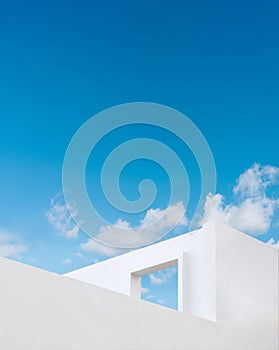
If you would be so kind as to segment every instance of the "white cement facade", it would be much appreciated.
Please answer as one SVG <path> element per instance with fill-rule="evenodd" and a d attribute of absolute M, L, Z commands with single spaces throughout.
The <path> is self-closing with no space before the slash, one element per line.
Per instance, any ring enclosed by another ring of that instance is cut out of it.
<path fill-rule="evenodd" d="M 155 350 L 191 349 L 196 350 L 214 349 L 253 350 L 278 350 L 278 250 L 244 234 L 218 223 L 210 223 L 194 233 L 181 236 L 72 272 L 65 277 L 6 259 L 0 257 L 0 350 L 82 349 Z M 178 263 L 180 286 L 180 312 L 139 300 L 139 275 L 170 263 Z"/>
<path fill-rule="evenodd" d="M 138 298 L 140 297 L 140 276 L 145 273 L 149 273 L 157 270 L 178 264 L 178 309 L 199 317 L 214 321 L 216 320 L 216 241 L 215 223 L 207 223 L 203 229 L 146 247 L 69 273 L 67 276 L 108 289 Z"/>

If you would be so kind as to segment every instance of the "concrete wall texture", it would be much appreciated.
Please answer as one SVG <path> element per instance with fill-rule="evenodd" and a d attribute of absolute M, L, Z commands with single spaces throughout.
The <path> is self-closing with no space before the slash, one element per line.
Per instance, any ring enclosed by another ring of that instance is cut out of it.
<path fill-rule="evenodd" d="M 1 297 L 0 302 L 0 350 L 37 349 L 120 349 L 163 349 L 193 349 L 278 350 L 278 250 L 257 240 L 219 223 L 212 222 L 207 224 L 200 230 L 149 246 L 73 272 L 63 276 L 52 273 L 6 259 L 0 258 Z M 179 312 L 143 301 L 139 300 L 140 276 L 144 273 L 178 263 L 179 295 Z"/>

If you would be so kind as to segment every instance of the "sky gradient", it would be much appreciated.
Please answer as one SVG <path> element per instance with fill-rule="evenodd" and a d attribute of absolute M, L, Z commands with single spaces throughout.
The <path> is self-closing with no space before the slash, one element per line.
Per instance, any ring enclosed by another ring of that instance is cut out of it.
<path fill-rule="evenodd" d="M 265 229 L 263 220 L 258 226 L 263 230 L 256 236 L 263 241 L 278 241 L 278 210 L 279 184 L 278 177 L 279 121 L 278 116 L 279 50 L 278 1 L 191 1 L 48 1 L 11 1 L 0 4 L 1 61 L 0 72 L 0 114 L 1 118 L 0 141 L 0 188 L 1 200 L 0 223 L 0 252 L 4 255 L 42 268 L 61 273 L 107 258 L 115 253 L 106 247 L 98 251 L 90 248 L 88 237 L 75 229 L 75 224 L 69 221 L 64 207 L 62 192 L 62 164 L 67 147 L 76 130 L 88 119 L 104 109 L 124 103 L 142 101 L 164 104 L 180 111 L 189 117 L 203 133 L 213 152 L 218 178 L 216 203 L 218 220 L 226 212 L 225 221 L 231 223 L 238 210 L 229 208 L 247 205 L 249 197 L 256 203 L 251 210 L 268 208 L 269 212 L 248 212 L 253 216 L 268 218 L 270 225 Z M 169 181 L 159 167 L 149 162 L 131 166 L 124 171 L 120 184 L 126 196 L 133 198 L 138 194 L 133 189 L 141 176 L 142 169 L 150 170 L 159 187 L 167 191 Z M 167 141 L 178 153 L 190 170 L 193 181 L 192 189 L 194 194 L 199 185 L 198 168 L 189 152 L 169 135 L 145 129 L 141 132 Z M 137 135 L 138 131 L 131 129 L 107 136 L 109 145 Z M 88 189 L 98 174 L 93 157 L 88 170 Z M 163 209 L 166 201 L 164 191 L 151 209 Z M 240 186 L 236 179 L 248 169 L 252 169 Z M 106 208 L 99 196 L 97 201 L 101 211 Z M 99 160 L 106 148 L 100 146 Z M 251 188 L 251 179 L 257 183 L 256 188 Z M 119 219 L 115 213 L 110 213 L 114 220 Z M 188 208 L 190 214 L 195 202 Z"/>

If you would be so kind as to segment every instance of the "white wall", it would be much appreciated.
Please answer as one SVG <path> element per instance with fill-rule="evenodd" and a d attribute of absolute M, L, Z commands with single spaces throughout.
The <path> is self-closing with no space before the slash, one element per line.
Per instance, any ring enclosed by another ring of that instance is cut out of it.
<path fill-rule="evenodd" d="M 278 318 L 278 261 L 279 251 L 273 247 L 220 223 L 216 223 L 217 278 L 217 319 L 220 325 L 224 327 L 226 333 L 235 334 L 235 340 L 236 344 L 242 341 L 241 337 L 244 336 L 238 330 L 245 327 L 252 338 L 254 334 L 261 334 L 257 346 L 261 349 L 273 349 L 274 343 L 276 343 L 278 348 L 279 327 Z"/>
<path fill-rule="evenodd" d="M 204 225 L 204 227 L 196 232 L 177 237 L 85 268 L 71 272 L 68 276 L 104 287 L 128 295 L 132 294 L 138 297 L 138 292 L 131 289 L 131 277 L 135 271 L 146 270 L 163 262 L 178 259 L 179 271 L 178 278 L 179 288 L 180 310 L 205 319 L 216 321 L 216 328 L 221 327 L 228 338 L 232 336 L 233 349 L 238 348 L 242 342 L 244 345 L 247 338 L 261 335 L 257 345 L 264 349 L 278 348 L 278 250 L 247 235 L 220 223 L 211 222 Z"/>
<path fill-rule="evenodd" d="M 2 258 L 0 258 L 0 350 L 93 350 L 117 350 L 167 350 L 199 350 L 220 349 L 245 350 L 278 350 L 278 251 L 252 238 L 219 224 L 211 224 L 207 238 L 196 238 L 201 240 L 211 237 L 210 231 L 216 239 L 216 255 L 217 315 L 216 323 L 193 316 L 186 312 L 179 312 L 146 302 L 112 291 Z M 187 238 L 189 246 L 194 246 L 195 236 Z M 194 259 L 188 267 L 196 268 L 200 264 Z M 204 252 L 213 248 L 202 244 Z M 169 251 L 161 245 L 161 253 Z M 208 244 L 213 244 L 210 238 Z"/>
<path fill-rule="evenodd" d="M 161 265 L 169 261 L 178 260 L 178 275 L 179 311 L 185 311 L 195 316 L 211 320 L 216 320 L 216 268 L 215 235 L 215 227 L 214 223 L 208 223 L 201 229 L 190 234 L 184 235 L 143 248 L 128 253 L 66 274 L 67 276 L 108 289 L 128 295 L 136 295 L 139 297 L 140 291 L 137 292 L 134 287 L 139 289 L 140 287 L 136 280 L 136 275 L 142 274 L 142 271 L 148 273 L 152 271 L 152 267 Z M 160 268 L 168 267 L 163 265 Z"/>
<path fill-rule="evenodd" d="M 116 349 L 120 350 L 165 349 L 211 349 L 214 343 L 214 349 L 224 349 L 226 345 L 226 340 L 220 338 L 213 327 L 213 323 L 146 302 L 136 300 L 127 296 L 62 276 L 38 269 L 6 259 L 0 257 L 0 278 L 1 282 L 0 297 L 0 350 L 93 350 Z"/>

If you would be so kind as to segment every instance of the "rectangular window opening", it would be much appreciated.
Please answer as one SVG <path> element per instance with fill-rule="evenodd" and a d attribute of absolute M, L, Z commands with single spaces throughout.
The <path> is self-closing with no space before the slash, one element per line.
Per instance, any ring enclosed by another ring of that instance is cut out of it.
<path fill-rule="evenodd" d="M 165 268 L 160 266 L 159 269 L 154 270 L 154 268 L 150 269 L 151 271 L 141 273 L 141 288 L 140 299 L 146 301 L 164 306 L 178 311 L 178 270 L 177 261 L 167 263 Z"/>

